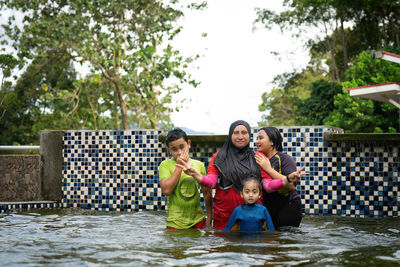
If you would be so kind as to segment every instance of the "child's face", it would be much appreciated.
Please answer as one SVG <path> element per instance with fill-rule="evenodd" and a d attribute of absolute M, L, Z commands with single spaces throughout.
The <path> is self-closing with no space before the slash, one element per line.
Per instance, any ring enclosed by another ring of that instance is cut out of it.
<path fill-rule="evenodd" d="M 183 138 L 181 138 L 174 141 L 169 142 L 167 149 L 172 155 L 174 159 L 175 160 L 185 152 L 188 153 L 190 146 L 191 141 L 189 139 L 187 143 Z"/>
<path fill-rule="evenodd" d="M 250 204 L 252 204 L 256 202 L 260 197 L 260 192 L 258 184 L 255 181 L 251 180 L 247 182 L 246 182 L 241 192 L 241 195 L 244 199 L 245 203 Z"/>
<path fill-rule="evenodd" d="M 260 130 L 258 133 L 256 141 L 256 145 L 258 150 L 259 151 L 265 154 L 266 154 L 274 149 L 273 145 L 274 145 L 272 141 L 271 141 L 269 137 L 264 130 Z"/>

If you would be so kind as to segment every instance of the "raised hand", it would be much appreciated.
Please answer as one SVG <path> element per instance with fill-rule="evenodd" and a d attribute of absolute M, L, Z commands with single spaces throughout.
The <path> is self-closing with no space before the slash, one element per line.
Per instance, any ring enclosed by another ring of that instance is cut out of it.
<path fill-rule="evenodd" d="M 271 169 L 271 165 L 269 159 L 264 155 L 260 153 L 256 153 L 255 156 L 256 161 L 259 165 L 264 171 L 268 172 L 269 169 Z"/>
<path fill-rule="evenodd" d="M 190 150 L 185 150 L 187 151 L 183 151 L 182 154 L 177 158 L 181 158 L 183 161 L 187 163 L 190 162 L 189 151 Z"/>
<path fill-rule="evenodd" d="M 176 160 L 177 162 L 176 166 L 177 166 L 183 169 L 187 167 L 188 166 L 190 166 L 190 162 L 186 161 L 183 157 L 179 156 Z"/>
<path fill-rule="evenodd" d="M 288 175 L 289 179 L 293 182 L 296 182 L 300 180 L 302 176 L 309 175 L 309 173 L 307 172 L 302 172 L 302 170 L 306 167 L 304 166 L 302 167 L 298 170 L 296 172 L 292 172 L 292 173 Z"/>
<path fill-rule="evenodd" d="M 190 162 L 188 163 L 183 160 L 184 159 L 179 158 L 178 157 L 176 166 L 182 168 L 183 172 L 188 175 L 193 177 L 199 182 L 201 181 L 202 177 L 202 176 L 195 168 L 191 166 Z"/>

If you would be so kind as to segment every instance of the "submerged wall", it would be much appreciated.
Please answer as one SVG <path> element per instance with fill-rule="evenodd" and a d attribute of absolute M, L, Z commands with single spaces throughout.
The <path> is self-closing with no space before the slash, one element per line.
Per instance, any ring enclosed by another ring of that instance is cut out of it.
<path fill-rule="evenodd" d="M 126 131 L 68 131 L 64 133 L 63 168 L 63 188 L 64 196 L 62 200 L 64 207 L 80 207 L 107 211 L 112 210 L 124 211 L 151 210 L 165 210 L 166 200 L 161 191 L 158 180 L 158 166 L 168 155 L 164 146 L 159 140 L 159 136 L 163 132 L 156 130 L 130 130 Z M 197 143 L 193 142 L 191 153 L 191 157 L 207 162 L 219 145 Z"/>
<path fill-rule="evenodd" d="M 399 216 L 399 181 L 400 165 L 399 144 L 395 142 L 389 145 L 374 143 L 343 142 L 339 140 L 327 143 L 324 139 L 324 134 L 340 134 L 343 130 L 330 127 L 320 126 L 316 127 L 280 127 L 284 140 L 285 151 L 295 159 L 298 167 L 305 166 L 310 175 L 304 178 L 298 186 L 301 195 L 305 214 L 335 214 L 361 217 L 382 216 Z M 164 210 L 166 203 L 158 182 L 158 166 L 168 155 L 163 145 L 159 140 L 160 131 L 152 130 L 129 130 L 127 131 L 68 131 L 64 133 L 63 168 L 63 189 L 64 195 L 62 201 L 64 207 L 81 207 L 93 209 L 130 211 L 135 210 Z M 192 157 L 205 162 L 207 166 L 211 157 L 227 138 L 223 136 L 192 136 Z M 253 128 L 251 142 L 253 148 L 257 131 Z"/>
<path fill-rule="evenodd" d="M 324 133 L 326 150 L 323 156 L 322 161 L 317 164 L 322 167 L 323 172 L 319 174 L 318 188 L 323 189 L 323 193 L 328 196 L 325 198 L 319 197 L 317 202 L 313 202 L 315 210 L 318 206 L 318 213 L 324 213 L 341 214 L 365 217 L 400 216 L 400 194 L 399 190 L 400 180 L 400 134 L 340 134 Z M 312 195 L 312 191 L 309 193 L 305 191 L 306 196 L 308 194 Z"/>
<path fill-rule="evenodd" d="M 163 132 L 156 130 L 143 130 L 103 131 L 69 131 L 47 134 L 57 139 L 47 146 L 50 152 L 44 159 L 43 166 L 48 165 L 53 158 L 51 152 L 61 158 L 57 164 L 52 163 L 52 168 L 42 183 L 48 185 L 46 178 L 52 186 L 42 187 L 48 192 L 46 200 L 52 200 L 64 207 L 78 207 L 97 210 L 114 211 L 165 210 L 167 201 L 161 192 L 158 180 L 158 165 L 169 155 L 161 141 Z M 400 135 L 384 139 L 381 134 L 370 140 L 364 136 L 360 143 L 355 136 L 350 138 L 339 129 L 325 126 L 305 127 L 278 127 L 284 138 L 284 150 L 295 159 L 298 168 L 305 165 L 310 175 L 303 178 L 297 187 L 301 194 L 304 214 L 343 215 L 357 217 L 365 217 L 400 216 L 399 187 L 400 165 Z M 222 146 L 227 136 L 188 136 L 192 140 L 191 157 L 203 161 L 207 167 L 212 155 Z M 252 129 L 251 145 L 253 148 L 258 129 Z"/>

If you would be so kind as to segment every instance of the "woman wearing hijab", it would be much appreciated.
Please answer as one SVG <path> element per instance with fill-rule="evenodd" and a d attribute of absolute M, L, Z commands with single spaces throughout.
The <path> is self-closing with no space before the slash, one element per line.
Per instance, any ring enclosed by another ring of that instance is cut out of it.
<path fill-rule="evenodd" d="M 219 152 L 215 153 L 210 162 L 208 167 L 207 178 L 203 177 L 203 182 L 206 186 L 215 187 L 215 183 L 217 183 L 214 201 L 213 218 L 213 226 L 219 229 L 223 229 L 226 225 L 233 211 L 237 206 L 241 205 L 244 201 L 240 194 L 242 186 L 242 181 L 253 175 L 259 178 L 261 183 L 261 174 L 260 169 L 254 157 L 254 151 L 249 147 L 250 141 L 250 127 L 247 122 L 240 120 L 232 123 L 229 129 L 229 134 L 228 139 L 221 148 Z"/>
<path fill-rule="evenodd" d="M 203 176 L 185 162 L 178 162 L 177 166 L 181 167 L 185 173 L 195 178 L 201 185 L 217 189 L 214 198 L 213 221 L 213 226 L 218 229 L 224 229 L 233 211 L 238 206 L 245 202 L 240 193 L 243 181 L 253 175 L 261 179 L 264 187 L 266 186 L 274 188 L 285 186 L 291 181 L 297 181 L 301 175 L 297 172 L 289 175 L 289 180 L 284 176 L 273 170 L 269 170 L 269 172 L 261 171 L 255 158 L 255 153 L 250 147 L 250 128 L 249 123 L 239 120 L 232 123 L 229 129 L 229 134 L 228 139 L 217 153 L 214 154 L 208 167 L 207 176 Z M 271 169 L 268 160 L 264 157 L 261 164 L 266 169 Z M 261 203 L 260 199 L 256 202 Z M 274 179 L 269 176 L 272 175 Z"/>
<path fill-rule="evenodd" d="M 240 193 L 242 186 L 242 182 L 253 174 L 261 180 L 264 188 L 271 188 L 277 190 L 291 183 L 299 180 L 304 173 L 300 173 L 301 169 L 286 176 L 279 173 L 272 168 L 268 160 L 265 156 L 255 156 L 255 152 L 250 147 L 250 127 L 248 123 L 242 120 L 239 120 L 232 123 L 229 129 L 229 135 L 227 140 L 219 151 L 214 154 L 209 164 L 207 172 L 207 176 L 203 176 L 187 163 L 179 160 L 177 166 L 181 167 L 186 174 L 192 176 L 198 181 L 200 185 L 212 188 L 216 188 L 214 199 L 213 220 L 213 227 L 219 229 L 224 229 L 234 209 L 245 202 L 241 196 Z M 257 203 L 261 204 L 260 198 Z M 260 167 L 263 169 L 261 172 Z"/>
<path fill-rule="evenodd" d="M 244 201 L 240 194 L 242 183 L 241 182 L 253 174 L 261 180 L 261 175 L 260 168 L 255 159 L 255 152 L 249 147 L 250 141 L 250 127 L 248 123 L 242 120 L 239 120 L 232 123 L 229 129 L 229 134 L 228 139 L 219 151 L 214 154 L 208 166 L 207 176 L 202 176 L 188 165 L 180 162 L 185 173 L 194 177 L 202 185 L 216 189 L 214 200 L 213 219 L 213 227 L 219 229 L 224 229 L 233 211 L 237 206 L 241 205 Z M 262 204 L 260 200 L 257 201 Z"/>

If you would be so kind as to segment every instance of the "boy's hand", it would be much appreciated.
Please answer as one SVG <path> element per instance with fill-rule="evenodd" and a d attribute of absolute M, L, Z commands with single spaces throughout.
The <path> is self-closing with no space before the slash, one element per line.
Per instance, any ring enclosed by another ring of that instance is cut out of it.
<path fill-rule="evenodd" d="M 190 161 L 189 163 L 185 161 L 182 157 L 178 157 L 176 161 L 177 162 L 176 166 L 181 168 L 184 169 L 189 165 L 190 167 Z"/>
<path fill-rule="evenodd" d="M 189 150 L 182 152 L 182 154 L 178 157 L 177 162 L 178 160 L 178 159 L 182 159 L 184 162 L 188 163 L 190 162 L 189 151 Z"/>

